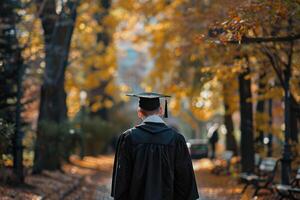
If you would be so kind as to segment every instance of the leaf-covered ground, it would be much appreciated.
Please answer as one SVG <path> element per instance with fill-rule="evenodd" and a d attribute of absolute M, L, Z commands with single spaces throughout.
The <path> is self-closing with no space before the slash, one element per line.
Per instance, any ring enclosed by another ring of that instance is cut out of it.
<path fill-rule="evenodd" d="M 98 157 L 85 157 L 82 161 L 76 157 L 71 157 L 71 164 L 64 165 L 63 172 L 58 171 L 52 172 L 46 171 L 39 175 L 30 175 L 25 178 L 26 185 L 18 187 L 0 186 L 0 200 L 10 200 L 14 199 L 27 200 L 51 199 L 84 200 L 110 200 L 109 194 L 110 194 L 111 173 L 113 161 L 113 156 L 100 156 Z M 196 173 L 198 188 L 200 195 L 200 200 L 244 200 L 251 199 L 251 194 L 253 194 L 253 189 L 249 188 L 244 195 L 241 195 L 242 186 L 236 179 L 231 176 L 225 175 L 214 175 L 210 172 L 212 167 L 212 163 L 206 159 L 198 161 L 194 161 L 194 166 Z M 273 199 L 275 197 L 263 190 L 262 194 L 256 199 L 265 200 Z"/>
<path fill-rule="evenodd" d="M 247 200 L 251 199 L 262 200 L 271 200 L 276 197 L 266 190 L 262 190 L 258 196 L 252 199 L 252 195 L 254 192 L 253 188 L 249 187 L 243 195 L 241 193 L 243 185 L 239 183 L 237 175 L 235 179 L 232 175 L 226 175 L 226 173 L 220 175 L 216 175 L 211 172 L 213 165 L 211 161 L 207 159 L 202 159 L 202 160 L 194 162 L 194 168 L 196 171 L 196 176 L 197 180 L 198 190 L 201 196 L 200 200 Z"/>
<path fill-rule="evenodd" d="M 71 164 L 64 165 L 63 172 L 57 171 L 53 172 L 45 171 L 39 175 L 32 175 L 26 176 L 25 185 L 18 187 L 0 186 L 0 200 L 7 200 L 18 199 L 22 200 L 57 199 L 68 199 L 66 200 L 82 199 L 86 200 L 91 199 L 95 199 L 104 200 L 109 199 L 109 189 L 111 177 L 111 171 L 113 159 L 111 156 L 100 156 L 98 157 L 85 157 L 82 161 L 75 157 L 71 157 Z"/>

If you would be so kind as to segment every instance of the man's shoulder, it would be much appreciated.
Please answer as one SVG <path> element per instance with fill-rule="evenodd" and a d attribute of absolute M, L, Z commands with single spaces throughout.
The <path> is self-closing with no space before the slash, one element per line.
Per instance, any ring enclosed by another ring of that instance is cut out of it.
<path fill-rule="evenodd" d="M 134 126 L 133 128 L 128 129 L 121 134 L 120 137 L 128 137 L 131 133 L 132 135 L 133 129 L 135 129 Z"/>
<path fill-rule="evenodd" d="M 174 130 L 174 135 L 177 141 L 186 142 L 185 137 L 182 135 L 184 134 L 182 134 L 176 130 L 174 128 L 173 132 Z"/>
<path fill-rule="evenodd" d="M 136 134 L 140 134 L 138 133 L 142 131 L 138 128 L 136 127 L 138 126 L 133 126 L 135 127 L 132 127 L 123 132 L 121 135 L 122 136 L 126 138 L 131 137 Z"/>
<path fill-rule="evenodd" d="M 121 134 L 123 135 L 127 135 L 131 133 L 133 128 L 130 128 L 126 130 Z"/>

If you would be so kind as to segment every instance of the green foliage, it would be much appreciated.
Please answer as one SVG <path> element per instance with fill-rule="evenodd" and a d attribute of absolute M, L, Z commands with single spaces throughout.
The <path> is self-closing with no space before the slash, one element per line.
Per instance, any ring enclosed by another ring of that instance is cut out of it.
<path fill-rule="evenodd" d="M 0 166 L 1 168 L 4 164 L 3 156 L 7 153 L 8 149 L 10 148 L 12 144 L 11 143 L 11 139 L 13 135 L 14 131 L 14 125 L 8 123 L 2 119 L 0 119 Z"/>
<path fill-rule="evenodd" d="M 80 137 L 80 141 L 78 142 L 83 142 L 83 144 L 79 143 L 79 144 L 84 146 L 84 150 L 86 155 L 97 155 L 101 153 L 105 153 L 109 152 L 111 146 L 114 139 L 123 132 L 131 126 L 132 126 L 132 122 L 136 117 L 134 112 L 124 109 L 123 105 L 115 105 L 111 108 L 106 111 L 108 112 L 107 121 L 97 115 L 92 115 L 89 109 L 82 109 L 75 117 L 72 122 L 74 126 L 78 128 Z"/>
<path fill-rule="evenodd" d="M 114 125 L 107 122 L 98 117 L 94 117 L 90 118 L 85 118 L 82 124 L 82 132 L 84 140 L 85 147 L 85 151 L 86 155 L 96 155 L 104 152 L 106 148 L 110 141 L 116 133 L 117 131 L 115 126 Z"/>
<path fill-rule="evenodd" d="M 39 143 L 43 146 L 40 148 L 46 148 L 47 146 L 46 155 L 49 159 L 49 163 L 54 165 L 54 169 L 56 165 L 60 165 L 60 163 L 56 163 L 54 162 L 58 156 L 60 159 L 58 160 L 67 160 L 70 153 L 74 148 L 74 146 L 72 146 L 71 147 L 73 134 L 75 133 L 75 129 L 72 128 L 72 124 L 70 122 L 66 121 L 62 123 L 57 124 L 59 123 L 48 121 L 42 121 L 40 124 L 40 128 L 41 132 L 40 133 L 38 133 L 42 135 L 41 139 L 44 140 Z"/>
<path fill-rule="evenodd" d="M 40 124 L 40 126 L 42 131 L 43 129 L 42 134 L 46 141 L 51 143 L 54 142 L 60 142 L 69 131 L 70 125 L 68 122 L 61 123 L 59 124 L 54 122 L 48 121 L 42 121 Z"/>

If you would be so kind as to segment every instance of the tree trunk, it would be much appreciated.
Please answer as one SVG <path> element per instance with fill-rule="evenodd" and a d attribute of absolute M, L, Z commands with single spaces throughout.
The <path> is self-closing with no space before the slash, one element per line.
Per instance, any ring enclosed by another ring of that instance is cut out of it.
<path fill-rule="evenodd" d="M 263 114 L 265 111 L 265 100 L 259 100 L 257 103 L 256 110 L 257 114 Z M 264 89 L 265 85 L 262 81 L 262 78 L 263 80 L 266 74 L 264 73 L 263 73 L 259 75 L 258 91 L 258 95 L 262 95 L 262 90 Z M 258 130 L 257 128 L 258 134 L 257 138 L 255 138 L 255 140 L 256 144 L 263 145 L 264 133 L 262 130 Z"/>
<path fill-rule="evenodd" d="M 104 29 L 97 33 L 97 43 L 102 43 L 104 47 L 102 52 L 99 53 L 101 54 L 105 54 L 106 52 L 107 47 L 110 45 L 111 39 L 110 35 L 105 24 L 103 21 L 108 14 L 109 16 L 109 12 L 111 7 L 111 0 L 102 0 L 98 2 L 100 3 L 102 8 L 102 12 L 97 13 L 97 15 L 95 15 L 95 18 L 98 22 L 99 26 L 104 27 L 102 28 Z M 100 100 L 102 104 L 107 100 L 111 100 L 113 99 L 106 94 L 105 95 L 105 90 L 106 86 L 110 83 L 111 79 L 107 80 L 98 80 L 100 81 L 98 87 L 88 92 L 91 100 L 95 96 L 97 96 L 101 95 L 102 99 Z M 90 114 L 92 116 L 98 116 L 102 119 L 104 120 L 108 120 L 108 109 L 105 107 L 103 107 L 98 110 L 94 112 L 92 110 Z M 91 105 L 95 103 L 96 102 L 92 100 Z"/>
<path fill-rule="evenodd" d="M 273 151 L 273 136 L 272 131 L 271 127 L 272 129 L 273 117 L 272 110 L 273 104 L 272 99 L 269 99 L 269 105 L 268 109 L 269 119 L 269 126 L 270 128 L 268 136 L 269 140 L 268 145 L 267 155 L 268 157 L 272 157 Z"/>
<path fill-rule="evenodd" d="M 296 143 L 300 142 L 299 141 L 298 138 L 299 130 L 298 123 L 300 120 L 299 114 L 300 106 L 297 102 L 293 96 L 291 96 L 291 105 L 290 103 L 291 109 L 291 118 L 290 116 L 291 124 L 291 140 Z"/>
<path fill-rule="evenodd" d="M 42 11 L 40 16 L 44 32 L 45 50 L 45 61 L 46 65 L 44 75 L 43 83 L 41 88 L 40 109 L 38 121 L 37 139 L 36 140 L 33 173 L 40 173 L 43 169 L 52 170 L 60 169 L 60 157 L 54 149 L 58 148 L 59 142 L 59 138 L 53 138 L 55 140 L 47 141 L 44 131 L 45 128 L 41 124 L 45 122 L 57 123 L 58 124 L 65 122 L 67 118 L 66 93 L 64 87 L 64 82 L 65 70 L 67 66 L 70 44 L 76 18 L 76 9 L 79 2 L 71 1 L 66 2 L 65 5 L 69 9 L 61 11 L 65 13 L 56 14 L 56 6 L 55 1 L 50 0 L 42 5 L 40 1 L 37 6 L 43 6 Z"/>
<path fill-rule="evenodd" d="M 226 150 L 229 150 L 234 152 L 234 155 L 238 155 L 237 143 L 235 138 L 233 134 L 234 128 L 233 129 L 233 124 L 232 115 L 230 114 L 225 114 L 224 119 L 225 125 L 227 130 L 226 139 Z"/>
<path fill-rule="evenodd" d="M 233 151 L 236 156 L 238 154 L 237 143 L 235 138 L 233 134 L 234 130 L 234 126 L 232 118 L 232 114 L 229 108 L 230 97 L 228 94 L 228 90 L 230 90 L 230 85 L 227 83 L 225 83 L 223 87 L 224 103 L 225 110 L 224 121 L 225 126 L 227 131 L 226 136 L 226 150 L 228 150 Z"/>
<path fill-rule="evenodd" d="M 24 67 L 23 60 L 21 55 L 21 51 L 19 48 L 16 53 L 17 64 L 19 67 L 17 74 L 17 94 L 16 111 L 15 128 L 15 132 L 13 140 L 13 153 L 14 173 L 17 175 L 19 183 L 24 181 L 23 164 L 23 147 L 22 142 L 23 134 L 21 129 L 22 127 L 21 112 L 22 106 L 21 102 L 22 94 L 22 83 L 24 71 L 23 70 L 23 65 Z"/>
<path fill-rule="evenodd" d="M 292 42 L 291 41 L 288 56 L 288 62 L 285 69 L 284 70 L 284 103 L 285 107 L 284 108 L 285 130 L 285 136 L 283 149 L 281 163 L 282 164 L 281 171 L 281 183 L 284 184 L 290 184 L 291 166 L 292 156 L 290 142 L 292 135 L 292 100 L 290 88 L 290 81 L 292 74 L 292 60 L 294 43 Z"/>
<path fill-rule="evenodd" d="M 257 103 L 256 110 L 257 114 L 263 114 L 265 109 L 264 106 L 265 108 L 265 100 L 259 100 Z M 260 145 L 263 145 L 264 133 L 262 130 L 256 130 L 258 131 L 258 135 L 256 139 L 255 137 L 255 142 Z"/>
<path fill-rule="evenodd" d="M 241 158 L 242 172 L 244 172 L 249 173 L 254 172 L 254 150 L 253 127 L 253 118 L 252 103 L 248 101 L 247 100 L 251 98 L 252 94 L 251 93 L 251 81 L 250 79 L 246 79 L 246 76 L 250 74 L 249 65 L 244 73 L 243 71 L 239 76 L 239 82 L 240 104 L 240 112 L 241 122 L 240 126 L 241 130 L 241 142 L 240 146 L 241 150 Z"/>

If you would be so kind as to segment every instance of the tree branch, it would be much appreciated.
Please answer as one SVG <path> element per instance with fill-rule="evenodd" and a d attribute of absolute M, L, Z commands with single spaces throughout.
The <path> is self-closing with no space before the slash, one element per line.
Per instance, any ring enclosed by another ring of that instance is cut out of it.
<path fill-rule="evenodd" d="M 300 34 L 295 34 L 297 35 L 291 35 L 279 37 L 249 37 L 243 36 L 241 40 L 231 40 L 227 41 L 227 43 L 236 44 L 247 44 L 260 43 L 277 42 L 289 42 L 293 41 L 298 40 L 300 39 Z"/>
<path fill-rule="evenodd" d="M 284 78 L 282 77 L 282 73 L 279 66 L 278 65 L 276 61 L 276 59 L 272 53 L 273 52 L 268 51 L 270 50 L 268 49 L 264 46 L 261 47 L 263 48 L 262 52 L 264 52 L 266 56 L 267 56 L 271 63 L 271 65 L 273 68 L 280 82 L 280 83 L 284 89 L 285 84 L 284 86 Z"/>

